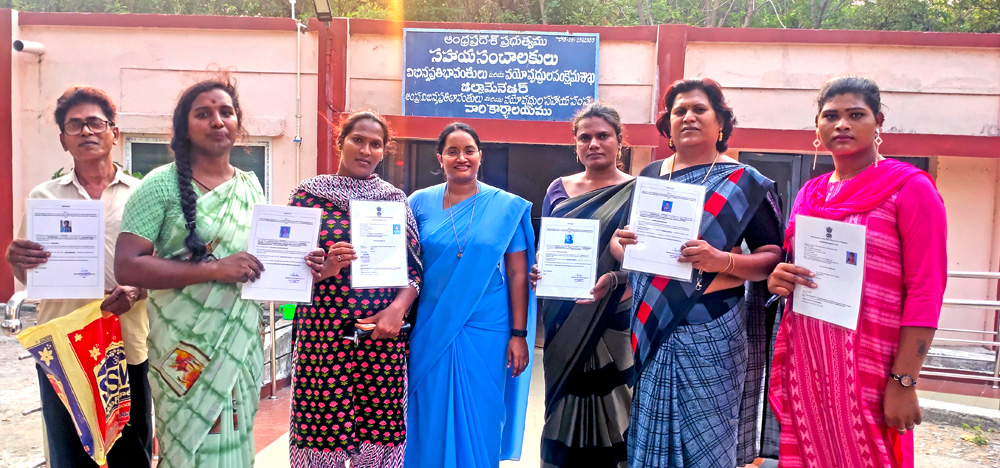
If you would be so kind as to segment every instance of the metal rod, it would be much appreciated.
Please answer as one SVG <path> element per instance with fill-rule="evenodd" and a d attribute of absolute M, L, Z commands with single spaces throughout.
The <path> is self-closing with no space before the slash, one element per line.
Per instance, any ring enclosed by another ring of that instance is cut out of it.
<path fill-rule="evenodd" d="M 966 333 L 978 334 L 989 335 L 997 335 L 997 332 L 982 330 L 959 329 L 943 328 L 938 328 L 937 331 L 957 332 Z"/>
<path fill-rule="evenodd" d="M 969 344 L 980 345 L 991 347 L 1000 347 L 1000 343 L 993 341 L 969 340 L 956 339 L 948 338 L 941 338 L 935 337 L 933 341 L 943 341 L 961 343 Z"/>
<path fill-rule="evenodd" d="M 944 377 L 964 379 L 988 382 L 995 382 L 998 378 L 993 377 L 993 376 L 977 374 L 964 374 L 945 372 L 941 372 L 922 370 L 920 374 L 922 376 Z"/>
<path fill-rule="evenodd" d="M 270 392 L 269 399 L 277 399 L 276 392 L 276 341 L 275 314 L 274 301 L 269 301 L 269 318 L 271 339 L 270 356 L 271 373 Z"/>
<path fill-rule="evenodd" d="M 944 300 L 942 305 L 946 307 L 968 307 L 977 308 L 1000 309 L 1000 301 L 977 300 L 965 299 L 944 299 Z"/>
<path fill-rule="evenodd" d="M 1000 346 L 995 348 L 994 371 L 994 378 L 996 379 L 993 384 L 993 388 L 1000 388 Z M 1000 337 L 1000 308 L 995 312 L 994 327 L 994 336 Z"/>
<path fill-rule="evenodd" d="M 23 415 L 21 416 L 25 416 L 41 411 L 42 409 L 41 405 L 27 410 L 23 410 L 21 414 Z"/>
<path fill-rule="evenodd" d="M 954 271 L 948 271 L 947 276 L 951 278 L 958 278 L 981 279 L 1000 279 L 1000 272 L 976 272 Z"/>

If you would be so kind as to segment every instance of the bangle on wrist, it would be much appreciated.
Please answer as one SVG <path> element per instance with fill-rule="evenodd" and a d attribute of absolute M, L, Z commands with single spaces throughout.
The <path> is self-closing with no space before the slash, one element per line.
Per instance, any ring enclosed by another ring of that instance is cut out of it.
<path fill-rule="evenodd" d="M 731 252 L 727 252 L 728 258 L 729 261 L 727 266 L 722 272 L 722 274 L 729 274 L 734 270 L 735 266 L 735 262 L 734 257 Z"/>
<path fill-rule="evenodd" d="M 518 329 L 512 328 L 511 331 L 511 336 L 514 337 L 519 337 L 526 338 L 527 336 L 527 330 L 523 329 Z"/>

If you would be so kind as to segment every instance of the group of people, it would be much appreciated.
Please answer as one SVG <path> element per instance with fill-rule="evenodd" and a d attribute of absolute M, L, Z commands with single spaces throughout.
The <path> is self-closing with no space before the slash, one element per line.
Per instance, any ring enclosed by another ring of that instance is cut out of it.
<path fill-rule="evenodd" d="M 639 175 L 703 186 L 708 195 L 698 237 L 685 243 L 678 255 L 697 272 L 691 283 L 621 269 L 625 248 L 640 241 L 627 225 L 634 179 L 619 166 L 626 133 L 616 109 L 598 102 L 582 108 L 571 121 L 577 157 L 585 171 L 553 180 L 543 200 L 542 216 L 599 220 L 598 278 L 589 301 L 543 300 L 545 405 L 541 450 L 543 467 L 737 467 L 764 453 L 779 453 L 782 467 L 856 466 L 913 467 L 912 428 L 922 419 L 914 386 L 936 328 L 946 279 L 945 206 L 926 172 L 879 155 L 884 117 L 878 86 L 864 77 L 846 76 L 827 81 L 817 98 L 816 145 L 832 152 L 835 170 L 809 181 L 799 192 L 786 230 L 775 183 L 724 153 L 737 121 L 718 84 L 708 78 L 677 81 L 665 91 L 663 115 L 655 123 L 675 154 L 644 167 Z M 438 138 L 436 156 L 445 182 L 407 195 L 374 173 L 392 139 L 386 120 L 366 110 L 345 117 L 338 132 L 339 171 L 304 180 L 293 190 L 289 204 L 323 210 L 317 248 L 303 259 L 314 275 L 313 302 L 295 307 L 290 445 L 292 467 L 497 467 L 501 460 L 520 457 L 536 319 L 534 288 L 539 280 L 529 202 L 478 180 L 483 155 L 477 131 L 462 122 L 446 126 Z M 265 199 L 256 177 L 230 165 L 230 153 L 242 130 L 243 116 L 235 86 L 217 78 L 187 88 L 174 110 L 171 148 L 176 160 L 136 180 L 112 165 L 110 152 L 119 137 L 112 100 L 96 88 L 72 87 L 58 101 L 55 116 L 63 146 L 74 158 L 73 172 L 34 188 L 29 198 L 102 199 L 107 209 L 108 295 L 101 308 L 121 316 L 132 391 L 131 421 L 109 454 L 109 467 L 148 465 L 152 446 L 150 407 L 154 406 L 161 467 L 240 467 L 254 464 L 253 430 L 263 359 L 259 335 L 259 305 L 240 299 L 240 285 L 259 278 L 265 267 L 246 251 L 251 209 Z M 812 272 L 794 264 L 795 217 L 800 214 L 867 226 L 863 293 L 856 331 L 796 313 L 790 297 L 795 288 L 816 287 Z M 405 203 L 409 285 L 401 288 L 352 289 L 349 264 L 359 258 L 351 242 L 350 200 Z M 66 412 L 39 369 L 51 467 L 91 466 Z M 19 279 L 50 256 L 41 246 L 25 239 L 24 227 L 5 257 Z M 72 301 L 44 301 L 39 308 L 43 321 L 66 314 L 82 305 Z M 345 338 L 358 326 L 373 330 L 355 343 Z M 761 432 L 761 421 L 777 421 L 777 427 Z M 789 298 L 779 311 L 772 295 Z"/>

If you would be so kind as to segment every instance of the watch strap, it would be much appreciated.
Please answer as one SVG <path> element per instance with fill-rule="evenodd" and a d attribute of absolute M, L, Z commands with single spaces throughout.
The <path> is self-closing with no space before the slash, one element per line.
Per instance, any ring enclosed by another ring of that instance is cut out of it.
<path fill-rule="evenodd" d="M 511 329 L 511 336 L 514 337 L 519 337 L 526 338 L 527 336 L 527 330 L 521 329 Z"/>
<path fill-rule="evenodd" d="M 917 384 L 917 380 L 906 374 L 902 375 L 898 375 L 890 372 L 890 377 L 900 383 L 901 386 L 906 387 L 915 387 Z M 904 379 L 909 380 L 909 384 L 904 383 Z"/>

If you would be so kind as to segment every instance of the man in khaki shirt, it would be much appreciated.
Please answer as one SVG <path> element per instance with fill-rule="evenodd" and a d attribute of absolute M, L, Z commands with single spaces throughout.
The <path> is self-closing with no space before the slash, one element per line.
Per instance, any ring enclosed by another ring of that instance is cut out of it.
<path fill-rule="evenodd" d="M 115 245 L 120 229 L 122 212 L 132 190 L 140 181 L 124 173 L 112 163 L 111 150 L 120 134 L 114 124 L 116 107 L 102 90 L 86 87 L 72 87 L 57 100 L 55 118 L 61 132 L 59 137 L 63 147 L 73 157 L 73 169 L 66 175 L 35 187 L 27 197 L 38 199 L 61 199 L 102 200 L 105 205 L 105 283 L 110 289 L 100 308 L 120 316 L 131 396 L 130 421 L 107 456 L 108 468 L 150 466 L 152 445 L 151 395 L 149 389 L 146 338 L 149 328 L 144 301 L 145 291 L 132 287 L 118 285 L 113 272 Z M 48 439 L 49 467 L 98 467 L 84 450 L 71 417 L 40 368 L 38 370 L 42 403 L 42 411 Z M 25 284 L 26 271 L 46 262 L 49 255 L 39 244 L 26 240 L 26 223 L 22 221 L 18 236 L 7 249 L 6 258 L 18 280 Z M 44 300 L 39 306 L 39 322 L 43 323 L 65 315 L 87 304 L 90 300 Z"/>

